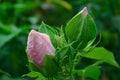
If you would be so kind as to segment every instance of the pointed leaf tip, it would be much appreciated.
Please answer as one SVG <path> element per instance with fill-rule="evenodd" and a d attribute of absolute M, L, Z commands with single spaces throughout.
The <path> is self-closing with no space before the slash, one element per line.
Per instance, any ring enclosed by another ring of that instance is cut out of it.
<path fill-rule="evenodd" d="M 81 12 L 82 12 L 82 15 L 85 16 L 89 13 L 88 12 L 87 7 L 84 7 Z"/>

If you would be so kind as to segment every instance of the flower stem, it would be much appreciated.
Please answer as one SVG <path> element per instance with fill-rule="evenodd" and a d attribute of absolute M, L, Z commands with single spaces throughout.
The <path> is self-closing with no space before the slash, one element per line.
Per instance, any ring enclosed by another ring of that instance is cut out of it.
<path fill-rule="evenodd" d="M 72 70 L 73 72 L 77 63 L 78 65 L 79 60 L 80 62 L 81 56 L 80 58 L 80 53 L 77 53 L 74 59 Z"/>
<path fill-rule="evenodd" d="M 85 70 L 83 70 L 82 79 L 83 80 L 85 80 Z"/>

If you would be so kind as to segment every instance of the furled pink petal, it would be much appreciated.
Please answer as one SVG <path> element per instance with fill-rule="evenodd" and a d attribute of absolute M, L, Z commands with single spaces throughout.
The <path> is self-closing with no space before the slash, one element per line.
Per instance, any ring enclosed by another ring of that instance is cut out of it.
<path fill-rule="evenodd" d="M 27 48 L 28 54 L 31 60 L 36 64 L 40 66 L 43 66 L 44 60 L 46 54 L 55 55 L 55 49 L 52 44 L 48 35 L 43 33 L 40 33 L 34 30 L 30 30 L 32 31 L 30 32 L 28 37 Z"/>

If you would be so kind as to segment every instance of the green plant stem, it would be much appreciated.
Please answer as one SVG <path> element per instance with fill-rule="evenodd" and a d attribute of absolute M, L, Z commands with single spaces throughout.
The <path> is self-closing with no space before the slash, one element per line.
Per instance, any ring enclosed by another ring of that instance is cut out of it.
<path fill-rule="evenodd" d="M 80 58 L 80 53 L 77 53 L 74 59 L 74 60 L 72 67 L 72 71 L 71 69 L 72 73 L 75 69 L 76 64 L 80 61 L 81 57 Z"/>
<path fill-rule="evenodd" d="M 85 80 L 85 70 L 83 70 L 82 79 L 83 80 Z"/>

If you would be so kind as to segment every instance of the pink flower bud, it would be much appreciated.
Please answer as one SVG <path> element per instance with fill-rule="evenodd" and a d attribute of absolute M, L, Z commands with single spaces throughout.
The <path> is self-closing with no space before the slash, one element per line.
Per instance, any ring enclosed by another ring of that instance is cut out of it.
<path fill-rule="evenodd" d="M 34 30 L 30 30 L 32 31 L 30 32 L 28 37 L 27 48 L 28 54 L 31 60 L 36 64 L 41 67 L 42 66 L 44 65 L 44 59 L 46 54 L 55 55 L 55 49 L 52 44 L 48 35 L 43 33 L 40 33 Z"/>

